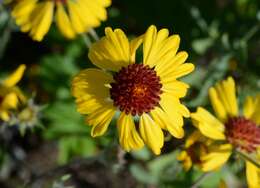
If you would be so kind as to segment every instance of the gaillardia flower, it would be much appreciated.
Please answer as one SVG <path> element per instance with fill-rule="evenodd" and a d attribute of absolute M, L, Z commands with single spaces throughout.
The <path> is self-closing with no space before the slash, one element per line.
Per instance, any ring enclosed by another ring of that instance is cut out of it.
<path fill-rule="evenodd" d="M 180 138 L 184 137 L 183 122 L 183 117 L 189 117 L 189 110 L 181 103 L 179 99 L 185 96 L 189 86 L 186 84 L 176 79 L 193 71 L 194 65 L 190 63 L 184 63 L 189 55 L 185 52 L 177 52 L 179 46 L 180 40 L 178 35 L 169 36 L 168 29 L 163 29 L 157 32 L 156 26 L 150 26 L 144 35 L 129 41 L 123 31 L 119 29 L 106 28 L 105 31 L 106 36 L 92 46 L 89 53 L 89 57 L 93 64 L 101 69 L 91 68 L 83 70 L 73 79 L 72 88 L 72 93 L 76 98 L 77 108 L 80 113 L 87 114 L 86 122 L 93 127 L 91 133 L 92 137 L 103 135 L 106 131 L 113 117 L 118 114 L 117 126 L 121 147 L 127 151 L 142 148 L 144 143 L 150 147 L 155 154 L 160 154 L 164 141 L 164 137 L 162 129 L 167 130 L 175 137 Z M 136 51 L 143 42 L 143 58 L 142 62 L 136 62 Z"/>
<path fill-rule="evenodd" d="M 17 25 L 21 26 L 21 31 L 30 33 L 30 35 L 34 40 L 41 41 L 45 35 L 49 30 L 52 23 L 54 17 L 55 17 L 55 21 L 61 33 L 66 37 L 70 39 L 74 38 L 78 34 L 86 32 L 91 28 L 99 26 L 101 21 L 107 20 L 107 13 L 105 8 L 111 4 L 111 0 L 20 0 L 16 2 L 16 3 L 12 11 L 12 15 L 15 19 Z"/>
<path fill-rule="evenodd" d="M 228 79 L 216 84 L 216 86 L 209 89 L 209 94 L 212 106 L 215 112 L 216 117 L 202 107 L 198 108 L 196 113 L 192 113 L 191 115 L 194 125 L 199 129 L 201 133 L 207 137 L 217 141 L 223 144 L 216 144 L 211 146 L 209 153 L 201 158 L 203 162 L 202 170 L 207 171 L 213 170 L 223 165 L 228 159 L 232 153 L 232 149 L 245 153 L 250 156 L 255 157 L 258 163 L 260 162 L 259 158 L 260 140 L 260 126 L 259 128 L 260 120 L 260 94 L 254 98 L 248 96 L 245 101 L 243 110 L 243 114 L 240 114 L 236 98 L 236 94 L 235 83 L 232 77 L 229 77 Z M 260 169 L 247 159 L 246 162 L 246 174 L 249 187 L 256 188 L 260 186 Z"/>
<path fill-rule="evenodd" d="M 4 121 L 8 121 L 10 118 L 10 114 L 11 110 L 15 110 L 20 102 L 22 102 L 26 100 L 25 96 L 22 93 L 15 85 L 19 82 L 22 77 L 26 67 L 24 66 L 26 65 L 20 65 L 14 73 L 13 73 L 7 78 L 1 82 L 0 83 L 0 120 Z"/>
<path fill-rule="evenodd" d="M 208 153 L 208 148 L 212 141 L 213 140 L 209 139 L 203 135 L 198 131 L 194 131 L 185 141 L 185 143 L 184 148 L 177 157 L 178 160 L 182 162 L 184 168 L 187 172 L 193 165 L 199 166 L 197 167 L 201 168 L 202 162 L 201 158 Z"/>

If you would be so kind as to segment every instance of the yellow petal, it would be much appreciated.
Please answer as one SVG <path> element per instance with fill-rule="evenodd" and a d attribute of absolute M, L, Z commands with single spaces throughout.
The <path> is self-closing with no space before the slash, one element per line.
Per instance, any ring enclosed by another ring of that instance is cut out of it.
<path fill-rule="evenodd" d="M 107 12 L 105 8 L 106 6 L 103 5 L 103 3 L 99 3 L 98 1 L 89 1 L 81 0 L 77 2 L 82 9 L 80 10 L 84 10 L 84 21 L 87 27 L 95 27 L 100 25 L 100 21 L 102 20 L 103 21 L 107 19 Z"/>
<path fill-rule="evenodd" d="M 67 6 L 70 19 L 72 26 L 74 31 L 79 34 L 85 32 L 87 28 L 86 27 L 84 22 L 84 18 L 81 11 L 80 12 L 80 7 L 78 5 L 76 1 L 74 1 L 68 0 L 67 2 Z"/>
<path fill-rule="evenodd" d="M 212 106 L 215 112 L 217 117 L 222 121 L 224 122 L 227 118 L 227 113 L 225 109 L 225 108 L 222 103 L 218 97 L 217 93 L 215 88 L 210 88 L 209 91 L 209 95 Z"/>
<path fill-rule="evenodd" d="M 86 95 L 89 96 L 95 97 L 104 98 L 104 99 L 110 96 L 109 92 L 109 88 L 106 87 L 106 85 L 111 83 L 113 80 L 112 75 L 103 71 L 99 69 L 92 68 L 88 68 L 88 69 L 83 70 L 78 74 L 75 76 L 72 82 L 72 90 L 73 96 L 78 97 Z"/>
<path fill-rule="evenodd" d="M 172 135 L 177 138 L 183 138 L 184 134 L 184 132 L 183 127 L 177 124 L 174 124 L 173 120 L 172 122 L 170 117 L 169 119 L 168 113 L 167 115 L 161 108 L 157 107 L 155 109 L 150 112 L 152 117 L 156 124 L 158 124 L 161 128 L 169 131 L 171 135 Z"/>
<path fill-rule="evenodd" d="M 202 170 L 205 171 L 210 171 L 215 170 L 218 168 L 219 168 L 227 161 L 231 154 L 232 146 L 229 144 L 225 144 L 221 145 L 218 145 L 211 148 L 209 150 L 208 154 L 204 155 L 201 157 L 202 163 Z"/>
<path fill-rule="evenodd" d="M 169 69 L 169 72 L 165 72 L 163 77 L 161 74 L 158 74 L 160 77 L 163 83 L 171 82 L 176 80 L 178 78 L 186 75 L 190 73 L 194 70 L 195 66 L 191 63 L 184 63 L 186 64 L 182 64 L 177 67 L 175 68 L 177 69 Z"/>
<path fill-rule="evenodd" d="M 36 5 L 37 1 L 38 0 L 25 0 L 17 2 L 14 7 L 11 14 L 15 19 L 16 24 L 23 27 L 26 23 L 27 25 L 29 21 L 30 23 L 30 16 Z M 31 27 L 27 28 L 30 29 L 30 28 Z"/>
<path fill-rule="evenodd" d="M 127 115 L 123 112 L 122 112 L 117 122 L 117 126 L 118 130 L 120 144 L 124 150 L 129 151 L 133 149 L 133 150 L 137 150 L 143 147 L 144 145 L 143 141 L 140 136 L 135 127 L 135 124 L 132 116 L 131 115 Z"/>
<path fill-rule="evenodd" d="M 107 103 L 107 102 L 110 97 L 109 90 L 110 89 L 105 86 L 113 81 L 112 75 L 106 73 L 101 70 L 92 68 L 90 68 L 82 71 L 77 75 L 74 78 L 72 82 L 72 95 L 77 98 L 78 111 L 79 111 L 83 114 L 88 114 Z"/>
<path fill-rule="evenodd" d="M 192 167 L 192 161 L 190 157 L 186 151 L 182 151 L 177 157 L 177 160 L 182 161 L 183 166 L 186 172 L 187 171 Z"/>
<path fill-rule="evenodd" d="M 26 68 L 27 67 L 23 64 L 21 65 L 7 78 L 3 81 L 3 85 L 6 87 L 12 87 L 16 85 L 21 79 L 23 75 Z"/>
<path fill-rule="evenodd" d="M 143 62 L 145 65 L 149 65 L 150 67 L 154 67 L 158 62 L 159 59 L 166 53 L 168 49 L 164 49 L 164 44 L 169 34 L 169 30 L 165 29 L 160 30 L 157 34 L 157 30 L 155 26 L 153 25 L 147 29 L 147 30 L 144 36 L 143 53 L 143 58 L 144 56 Z"/>
<path fill-rule="evenodd" d="M 64 8 L 62 3 L 60 2 L 57 3 L 56 22 L 58 27 L 61 33 L 66 37 L 70 39 L 74 38 L 75 37 L 75 33 L 72 27 L 71 21 L 70 20 Z"/>
<path fill-rule="evenodd" d="M 116 110 L 113 106 L 113 104 L 111 104 L 102 107 L 89 115 L 86 119 L 87 124 L 93 126 L 91 131 L 91 135 L 92 137 L 101 136 L 105 133 L 116 111 Z"/>
<path fill-rule="evenodd" d="M 217 103 L 222 103 L 222 106 L 224 106 L 226 112 L 229 117 L 233 117 L 238 115 L 238 107 L 236 99 L 236 94 L 235 83 L 232 77 L 228 77 L 228 79 L 221 82 L 217 83 L 215 87 L 217 95 L 214 99 L 215 100 L 219 99 L 219 102 Z M 213 107 L 214 106 L 214 102 L 212 102 Z"/>
<path fill-rule="evenodd" d="M 176 96 L 177 98 L 181 98 L 185 96 L 189 87 L 189 85 L 188 85 L 183 82 L 175 80 L 175 81 L 170 82 L 166 83 L 163 83 L 162 81 L 162 91 L 165 92 L 170 93 L 172 95 Z"/>
<path fill-rule="evenodd" d="M 206 110 L 204 108 L 200 107 L 198 107 L 197 110 L 197 112 L 191 114 L 191 117 L 193 121 L 194 126 L 196 126 L 204 136 L 214 139 L 219 140 L 223 140 L 225 139 L 224 130 L 225 128 L 223 124 L 216 118 Z"/>
<path fill-rule="evenodd" d="M 115 29 L 113 32 L 111 28 L 106 28 L 105 30 L 106 36 L 101 38 L 101 40 L 92 45 L 88 55 L 93 64 L 103 69 L 111 70 L 113 71 L 117 71 L 123 67 L 128 65 L 132 63 L 130 60 L 130 47 L 129 42 L 126 36 L 123 31 L 119 29 Z"/>
<path fill-rule="evenodd" d="M 134 39 L 130 41 L 130 51 L 131 63 L 134 63 L 135 62 L 136 52 L 136 51 L 143 41 L 143 36 L 141 36 L 139 37 Z"/>
<path fill-rule="evenodd" d="M 163 133 L 161 129 L 153 120 L 150 116 L 144 113 L 142 116 L 141 114 L 139 128 L 141 136 L 146 144 L 150 147 L 155 154 L 158 155 L 161 153 L 161 149 L 163 145 L 164 141 L 164 137 Z"/>
<path fill-rule="evenodd" d="M 0 108 L 0 118 L 1 120 L 7 122 L 5 121 L 9 121 L 10 117 L 8 111 L 4 110 L 1 110 Z"/>
<path fill-rule="evenodd" d="M 171 120 L 171 122 L 178 126 L 182 127 L 184 123 L 183 122 L 183 117 L 189 117 L 190 114 L 188 109 L 183 105 L 180 103 L 179 99 L 172 95 L 168 93 L 164 93 L 159 97 L 161 97 L 160 104 L 160 105 L 164 111 L 168 114 L 168 116 Z"/>
<path fill-rule="evenodd" d="M 194 144 L 196 142 L 200 140 L 203 136 L 199 131 L 195 131 L 186 139 L 185 144 L 185 148 L 187 148 Z"/>
<path fill-rule="evenodd" d="M 244 106 L 244 116 L 249 119 L 250 119 L 256 123 L 258 126 L 260 123 L 260 107 L 259 109 L 260 103 L 260 95 L 259 93 L 256 97 L 252 97 L 248 96 L 245 101 Z"/>
<path fill-rule="evenodd" d="M 7 94 L 4 98 L 1 105 L 3 109 L 16 109 L 19 101 L 17 96 L 16 94 L 12 92 L 12 93 Z"/>
<path fill-rule="evenodd" d="M 163 78 L 167 78 L 171 72 L 176 70 L 178 66 L 182 65 L 187 59 L 188 57 L 188 53 L 184 51 L 182 51 L 175 54 L 169 53 L 162 58 L 160 62 L 164 62 L 162 63 L 158 63 L 155 69 L 159 76 L 163 79 Z M 176 41 L 178 41 L 177 38 Z"/>
<path fill-rule="evenodd" d="M 30 36 L 35 40 L 40 42 L 49 30 L 52 22 L 54 9 L 54 2 L 50 1 L 45 1 L 47 2 L 38 3 L 31 16 L 32 18 L 32 28 L 30 32 Z"/>
<path fill-rule="evenodd" d="M 250 188 L 259 188 L 260 182 L 260 169 L 255 166 L 255 165 L 248 161 L 246 161 L 246 174 L 248 186 Z"/>

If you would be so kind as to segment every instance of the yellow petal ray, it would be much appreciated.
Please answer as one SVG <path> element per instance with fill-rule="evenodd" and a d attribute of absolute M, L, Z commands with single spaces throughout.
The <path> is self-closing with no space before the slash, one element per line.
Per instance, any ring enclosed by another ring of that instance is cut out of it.
<path fill-rule="evenodd" d="M 252 97 L 248 96 L 245 101 L 243 110 L 244 112 L 244 116 L 249 119 L 250 119 L 256 123 L 258 126 L 260 123 L 260 107 L 259 109 L 260 103 L 260 94 L 256 95 L 258 96 Z"/>
<path fill-rule="evenodd" d="M 210 113 L 208 111 L 201 107 L 198 107 L 196 112 L 195 113 L 191 113 L 191 117 L 193 121 L 194 126 L 196 126 L 204 136 L 214 139 L 219 140 L 223 140 L 225 139 L 224 130 L 225 128 L 223 124 L 216 118 Z"/>
<path fill-rule="evenodd" d="M 227 118 L 227 113 L 225 109 L 225 108 L 222 103 L 218 97 L 218 95 L 215 88 L 213 88 L 213 87 L 209 89 L 209 95 L 212 106 L 215 112 L 217 117 L 222 121 L 224 122 Z"/>
<path fill-rule="evenodd" d="M 23 1 L 19 1 L 14 7 L 11 13 L 12 15 L 15 19 L 16 24 L 22 27 L 29 22 L 30 16 L 36 5 L 37 1 L 38 0 L 25 0 Z M 28 31 L 30 28 L 30 27 L 26 30 Z"/>
<path fill-rule="evenodd" d="M 130 41 L 130 55 L 131 63 L 134 63 L 135 62 L 136 52 L 136 51 L 143 41 L 143 36 L 139 36 L 141 37 L 138 37 Z"/>
<path fill-rule="evenodd" d="M 202 170 L 206 172 L 209 171 L 215 170 L 221 167 L 229 158 L 232 152 L 232 146 L 229 144 L 225 144 L 221 145 L 213 146 L 214 147 L 210 148 L 208 154 L 206 154 L 201 157 L 202 163 Z"/>
<path fill-rule="evenodd" d="M 143 48 L 144 58 L 143 62 L 145 65 L 149 65 L 151 67 L 157 66 L 159 67 L 154 69 L 158 70 L 159 76 L 161 72 L 160 69 L 164 67 L 162 66 L 167 66 L 168 62 L 172 59 L 174 58 L 179 46 L 180 38 L 178 35 L 173 35 L 169 37 L 168 38 L 169 32 L 167 29 L 161 29 L 157 34 L 157 30 L 156 27 L 152 25 L 152 26 L 149 27 L 144 36 L 144 43 Z"/>
<path fill-rule="evenodd" d="M 143 140 L 152 150 L 156 155 L 159 155 L 161 153 L 161 149 L 163 145 L 164 141 L 164 137 L 163 133 L 161 129 L 153 120 L 149 115 L 144 113 L 144 114 L 141 115 L 140 120 L 139 128 L 141 136 Z"/>
<path fill-rule="evenodd" d="M 27 67 L 23 64 L 21 65 L 9 76 L 3 81 L 3 85 L 6 87 L 12 87 L 16 85 L 21 79 L 23 76 L 24 72 L 26 68 Z"/>
<path fill-rule="evenodd" d="M 67 2 L 67 6 L 69 14 L 69 18 L 70 18 L 72 26 L 74 31 L 79 34 L 82 33 L 86 31 L 86 27 L 84 21 L 84 17 L 82 16 L 82 12 L 80 11 L 80 7 L 78 5 L 76 1 L 68 0 Z"/>
<path fill-rule="evenodd" d="M 168 115 L 171 120 L 171 122 L 178 126 L 182 127 L 184 123 L 183 122 L 183 116 L 185 117 L 189 117 L 190 114 L 188 110 L 185 106 L 180 103 L 179 99 L 174 96 L 169 94 L 170 93 L 164 93 L 159 97 L 161 97 L 160 104 L 160 105 L 162 108 Z"/>
<path fill-rule="evenodd" d="M 186 139 L 185 144 L 185 148 L 187 148 L 194 144 L 194 143 L 202 138 L 200 137 L 204 137 L 203 136 L 199 131 L 195 131 Z"/>
<path fill-rule="evenodd" d="M 72 82 L 72 95 L 77 98 L 78 111 L 79 111 L 84 114 L 87 114 L 99 107 L 105 104 L 107 104 L 110 94 L 109 95 L 109 90 L 110 89 L 105 86 L 113 81 L 112 75 L 106 73 L 99 69 L 90 68 L 82 71 L 77 75 L 74 78 Z"/>
<path fill-rule="evenodd" d="M 129 42 L 126 36 L 123 31 L 119 29 L 115 29 L 113 32 L 111 28 L 106 28 L 105 30 L 106 36 L 101 38 L 101 40 L 94 44 L 92 46 L 90 50 L 88 55 L 93 64 L 99 67 L 100 68 L 115 71 L 117 71 L 123 67 L 128 65 L 132 63 L 130 60 L 130 47 Z"/>
<path fill-rule="evenodd" d="M 57 5 L 56 16 L 56 22 L 59 29 L 62 34 L 66 37 L 70 39 L 74 38 L 76 34 L 73 29 L 69 18 L 64 8 L 62 3 L 60 2 L 59 2 L 55 5 Z"/>
<path fill-rule="evenodd" d="M 178 156 L 177 154 L 177 160 L 182 161 L 183 166 L 185 171 L 188 171 L 192 166 L 192 161 L 190 157 L 186 151 L 182 151 Z"/>
<path fill-rule="evenodd" d="M 178 97 L 176 98 L 181 98 L 185 96 L 189 87 L 189 85 L 183 82 L 179 81 L 175 80 L 177 81 L 174 81 L 166 83 L 162 83 L 162 85 L 163 85 L 161 90 L 164 92 L 169 93 L 172 95 Z"/>
<path fill-rule="evenodd" d="M 86 119 L 87 124 L 93 126 L 91 130 L 91 136 L 93 137 L 102 136 L 106 131 L 114 115 L 115 115 L 116 109 L 117 108 L 113 107 L 113 104 L 109 104 L 107 105 L 102 107 L 89 115 Z"/>
<path fill-rule="evenodd" d="M 10 117 L 10 114 L 9 116 L 8 111 L 4 110 L 1 110 L 0 108 L 0 119 L 4 121 L 9 121 Z"/>
<path fill-rule="evenodd" d="M 137 150 L 143 147 L 144 145 L 143 141 L 140 136 L 136 129 L 134 121 L 132 116 L 131 115 L 127 115 L 123 112 L 122 112 L 119 117 L 117 124 L 118 131 L 120 144 L 124 150 L 128 151 L 133 150 Z"/>
<path fill-rule="evenodd" d="M 161 128 L 169 131 L 171 135 L 177 138 L 183 138 L 184 134 L 184 132 L 183 127 L 177 124 L 173 124 L 175 123 L 171 121 L 171 118 L 169 118 L 168 114 L 165 113 L 161 108 L 157 107 L 149 113 L 151 114 L 151 115 L 156 124 L 158 124 Z"/>
<path fill-rule="evenodd" d="M 246 171 L 247 183 L 249 188 L 259 188 L 260 182 L 260 169 L 255 166 L 255 165 L 248 161 L 246 161 Z"/>
<path fill-rule="evenodd" d="M 41 41 L 46 34 L 48 32 L 52 22 L 53 18 L 54 6 L 54 2 L 50 1 L 45 2 L 39 3 L 38 3 L 32 14 L 33 19 L 32 22 L 32 28 L 30 32 L 30 36 L 35 40 L 37 41 Z"/>
<path fill-rule="evenodd" d="M 178 52 L 175 56 L 175 53 L 174 56 L 170 53 L 169 53 L 163 57 L 164 58 L 160 61 L 165 63 L 159 63 L 155 68 L 155 69 L 159 76 L 163 78 L 168 76 L 169 73 L 175 70 L 177 70 L 175 69 L 186 61 L 188 57 L 188 53 L 184 51 L 180 51 L 182 52 Z"/>
<path fill-rule="evenodd" d="M 107 13 L 105 7 L 101 5 L 96 1 L 86 1 L 83 0 L 79 1 L 79 4 L 84 6 L 81 7 L 83 7 L 85 6 L 87 14 L 88 12 L 88 20 L 86 17 L 86 21 L 91 24 L 96 23 L 93 25 L 88 25 L 91 27 L 96 26 L 100 24 L 100 20 L 104 21 L 105 20 L 107 19 Z M 91 22 L 89 19 L 92 19 Z"/>
<path fill-rule="evenodd" d="M 19 102 L 17 95 L 15 93 L 11 92 L 12 93 L 7 94 L 4 98 L 1 105 L 3 109 L 16 109 Z"/>
<path fill-rule="evenodd" d="M 171 82 L 176 80 L 178 78 L 186 75 L 190 73 L 194 70 L 195 66 L 191 63 L 184 63 L 186 64 L 182 64 L 177 67 L 175 68 L 177 69 L 170 69 L 168 70 L 172 72 L 170 72 L 166 74 L 166 72 L 164 76 L 160 75 L 159 75 L 163 83 Z"/>
<path fill-rule="evenodd" d="M 226 112 L 228 116 L 233 117 L 238 115 L 238 107 L 236 99 L 236 94 L 235 83 L 232 77 L 228 77 L 228 79 L 221 82 L 217 83 L 215 87 L 219 100 L 225 108 Z"/>

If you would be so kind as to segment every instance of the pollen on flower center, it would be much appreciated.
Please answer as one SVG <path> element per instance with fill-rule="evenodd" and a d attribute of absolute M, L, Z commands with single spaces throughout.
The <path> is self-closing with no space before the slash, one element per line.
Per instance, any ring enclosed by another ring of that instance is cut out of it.
<path fill-rule="evenodd" d="M 226 128 L 226 132 L 225 133 L 227 137 L 228 141 L 236 147 L 246 151 L 250 153 L 256 151 L 257 147 L 260 146 L 260 129 L 254 122 L 243 117 L 233 117 L 235 118 L 231 118 L 225 123 Z"/>
<path fill-rule="evenodd" d="M 135 114 L 141 115 L 142 113 L 151 111 L 153 108 L 159 104 L 162 85 L 159 78 L 154 70 L 142 64 L 132 64 L 127 67 L 123 67 L 119 72 L 114 75 L 114 80 L 115 82 L 111 84 L 110 94 L 115 106 L 116 106 L 122 111 L 123 111 L 127 114 L 137 115 Z"/>

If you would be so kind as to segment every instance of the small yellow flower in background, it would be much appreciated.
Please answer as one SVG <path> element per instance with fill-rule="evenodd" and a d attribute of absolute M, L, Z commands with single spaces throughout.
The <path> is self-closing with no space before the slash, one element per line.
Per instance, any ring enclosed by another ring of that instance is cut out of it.
<path fill-rule="evenodd" d="M 46 34 L 49 30 L 52 23 L 54 19 L 61 33 L 66 37 L 70 39 L 74 38 L 78 34 L 86 32 L 90 29 L 99 26 L 101 22 L 107 19 L 107 13 L 105 8 L 111 5 L 111 0 L 18 0 L 12 11 L 12 15 L 15 19 L 17 25 L 21 26 L 21 31 L 30 33 L 30 35 L 34 40 L 41 41 Z"/>
<path fill-rule="evenodd" d="M 177 157 L 178 160 L 182 162 L 184 169 L 187 171 L 194 165 L 198 166 L 200 169 L 201 167 L 202 162 L 200 158 L 207 154 L 209 145 L 213 142 L 212 141 L 206 137 L 202 135 L 199 131 L 195 131 L 185 140 L 185 144 L 184 148 Z"/>
<path fill-rule="evenodd" d="M 8 121 L 10 118 L 10 111 L 16 109 L 17 109 L 18 104 L 21 102 L 25 102 L 27 100 L 26 99 L 22 92 L 15 86 L 21 79 L 25 70 L 25 65 L 20 65 L 14 73 L 13 73 L 7 78 L 1 82 L 0 83 L 0 120 L 4 121 Z"/>
<path fill-rule="evenodd" d="M 176 35 L 169 36 L 168 29 L 163 29 L 157 32 L 156 26 L 150 26 L 144 35 L 129 41 L 123 31 L 118 29 L 105 28 L 105 36 L 91 47 L 89 57 L 93 64 L 100 68 L 91 68 L 83 70 L 73 79 L 72 88 L 73 97 L 76 97 L 77 108 L 80 113 L 88 115 L 86 121 L 92 128 L 91 135 L 94 137 L 103 135 L 106 131 L 113 117 L 118 114 L 117 126 L 120 144 L 124 150 L 128 151 L 142 148 L 145 144 L 152 149 L 155 154 L 160 154 L 164 141 L 164 137 L 162 129 L 167 130 L 175 137 L 180 138 L 184 137 L 183 122 L 183 117 L 189 117 L 189 112 L 187 108 L 181 104 L 180 99 L 185 96 L 189 86 L 177 79 L 193 71 L 194 65 L 190 63 L 184 63 L 188 57 L 187 53 L 183 51 L 177 53 L 180 42 L 180 37 Z M 136 62 L 135 55 L 138 48 L 143 42 L 143 62 Z"/>
<path fill-rule="evenodd" d="M 235 83 L 232 77 L 229 77 L 228 79 L 216 84 L 215 87 L 210 88 L 209 91 L 210 100 L 216 116 L 214 116 L 209 112 L 200 106 L 196 112 L 191 114 L 191 117 L 195 126 L 199 129 L 202 134 L 211 139 L 222 142 L 224 143 L 220 145 L 216 144 L 211 147 L 208 154 L 202 157 L 202 170 L 207 171 L 213 170 L 222 166 L 227 161 L 231 154 L 233 149 L 235 149 L 246 153 L 251 156 L 255 157 L 258 163 L 260 162 L 259 158 L 260 144 L 260 95 L 258 95 L 254 98 L 248 96 L 244 103 L 243 114 L 240 114 L 237 102 L 236 95 Z M 248 184 L 250 188 L 258 188 L 260 184 L 260 169 L 249 161 L 246 161 L 246 173 Z"/>

